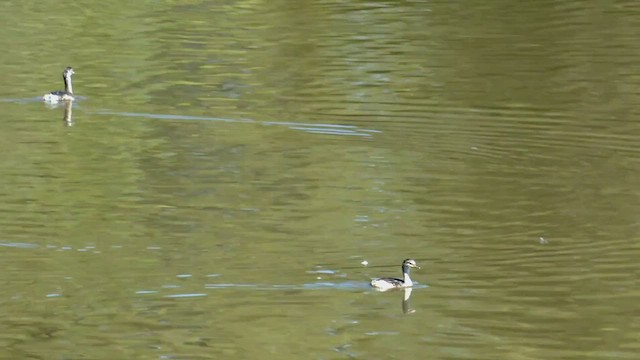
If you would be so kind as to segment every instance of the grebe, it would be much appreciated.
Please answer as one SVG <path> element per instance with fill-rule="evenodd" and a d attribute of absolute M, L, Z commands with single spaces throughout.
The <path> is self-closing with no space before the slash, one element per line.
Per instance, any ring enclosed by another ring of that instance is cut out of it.
<path fill-rule="evenodd" d="M 51 103 L 57 103 L 61 101 L 70 101 L 74 100 L 71 76 L 76 72 L 70 67 L 66 67 L 63 72 L 63 79 L 65 87 L 65 91 L 56 91 L 43 95 L 43 101 Z"/>
<path fill-rule="evenodd" d="M 411 259 L 405 259 L 402 264 L 403 279 L 395 278 L 383 278 L 373 279 L 370 283 L 372 287 L 382 290 L 386 290 L 394 288 L 405 288 L 412 287 L 413 283 L 409 275 L 410 268 L 416 268 L 421 269 L 417 265 L 415 260 Z"/>

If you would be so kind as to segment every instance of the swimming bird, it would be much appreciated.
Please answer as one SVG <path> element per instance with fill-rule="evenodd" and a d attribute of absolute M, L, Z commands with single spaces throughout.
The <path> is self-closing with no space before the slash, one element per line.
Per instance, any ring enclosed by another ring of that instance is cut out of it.
<path fill-rule="evenodd" d="M 386 290 L 394 288 L 405 288 L 412 287 L 413 283 L 409 275 L 410 268 L 414 268 L 421 269 L 417 265 L 415 260 L 411 259 L 405 259 L 402 264 L 403 279 L 395 278 L 377 278 L 372 280 L 370 284 L 373 287 L 380 290 Z"/>
<path fill-rule="evenodd" d="M 64 91 L 54 91 L 43 96 L 43 101 L 50 103 L 57 103 L 61 101 L 70 101 L 74 100 L 72 84 L 71 76 L 76 72 L 70 67 L 66 67 L 63 72 L 63 78 L 65 89 Z"/>

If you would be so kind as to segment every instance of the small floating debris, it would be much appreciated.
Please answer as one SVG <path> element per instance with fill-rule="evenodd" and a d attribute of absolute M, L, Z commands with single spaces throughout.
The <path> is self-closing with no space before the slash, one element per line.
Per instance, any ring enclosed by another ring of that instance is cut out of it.
<path fill-rule="evenodd" d="M 51 294 L 47 294 L 46 297 L 49 298 L 61 297 L 64 295 L 57 293 L 53 293 Z"/>
<path fill-rule="evenodd" d="M 539 237 L 539 244 L 544 245 L 545 245 L 549 243 L 550 242 L 542 237 Z"/>
<path fill-rule="evenodd" d="M 361 263 L 361 265 L 365 266 L 369 266 L 367 265 L 369 264 L 367 260 L 363 260 Z"/>

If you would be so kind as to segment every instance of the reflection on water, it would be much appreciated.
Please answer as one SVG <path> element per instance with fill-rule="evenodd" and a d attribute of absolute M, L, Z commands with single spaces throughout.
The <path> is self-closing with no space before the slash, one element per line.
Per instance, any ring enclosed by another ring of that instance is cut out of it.
<path fill-rule="evenodd" d="M 58 102 L 54 103 L 48 102 L 44 102 L 45 106 L 50 109 L 53 110 L 60 108 L 64 109 L 63 110 L 63 124 L 68 127 L 74 126 L 73 113 L 73 109 L 74 101 L 64 101 L 62 102 Z M 21 99 L 11 100 L 16 102 L 37 100 L 39 102 L 42 100 L 39 98 L 37 99 Z"/>
<path fill-rule="evenodd" d="M 405 288 L 404 290 L 403 288 L 402 309 L 404 314 L 410 314 L 415 313 L 416 310 L 413 308 L 411 306 L 410 300 L 413 289 L 411 288 Z"/>
<path fill-rule="evenodd" d="M 0 312 L 5 331 L 0 331 L 0 358 L 164 358 L 358 358 L 367 359 L 412 358 L 427 352 L 431 358 L 636 359 L 640 325 L 633 317 L 639 302 L 640 246 L 637 215 L 640 211 L 638 127 L 638 11 L 633 1 L 607 3 L 535 1 L 507 7 L 503 2 L 323 2 L 288 3 L 159 2 L 151 10 L 144 1 L 112 5 L 92 2 L 58 2 L 56 10 L 11 0 L 0 13 L 7 58 L 0 63 L 1 180 L 0 193 Z M 430 287 L 382 294 L 368 288 L 371 268 L 360 266 L 364 259 L 395 268 L 397 258 L 416 257 L 424 267 L 413 279 Z M 86 98 L 51 111 L 34 98 L 49 89 L 50 75 L 70 62 L 83 70 L 76 87 Z"/>
<path fill-rule="evenodd" d="M 330 124 L 308 124 L 296 122 L 263 121 L 247 119 L 234 119 L 214 117 L 191 116 L 181 115 L 159 114 L 131 113 L 120 113 L 108 111 L 100 111 L 96 114 L 103 115 L 112 115 L 120 117 L 140 117 L 152 119 L 176 120 L 197 121 L 217 121 L 237 123 L 262 124 L 268 126 L 284 126 L 290 129 L 302 131 L 315 134 L 352 136 L 360 136 L 369 137 L 373 133 L 380 132 L 372 129 L 361 129 L 357 126 L 350 125 Z"/>
<path fill-rule="evenodd" d="M 73 102 L 66 101 L 64 105 L 64 110 L 63 123 L 67 126 L 73 126 L 74 122 L 73 121 L 72 114 Z"/>

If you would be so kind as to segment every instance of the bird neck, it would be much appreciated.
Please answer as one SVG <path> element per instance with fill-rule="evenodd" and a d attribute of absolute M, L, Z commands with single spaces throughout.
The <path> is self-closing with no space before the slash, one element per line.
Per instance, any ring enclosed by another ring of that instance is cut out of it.
<path fill-rule="evenodd" d="M 407 266 L 402 265 L 403 276 L 403 280 L 406 286 L 412 286 L 412 281 L 410 278 L 410 268 Z"/>
<path fill-rule="evenodd" d="M 63 75 L 63 78 L 65 86 L 65 92 L 69 94 L 73 94 L 73 90 L 72 85 L 71 75 Z"/>

